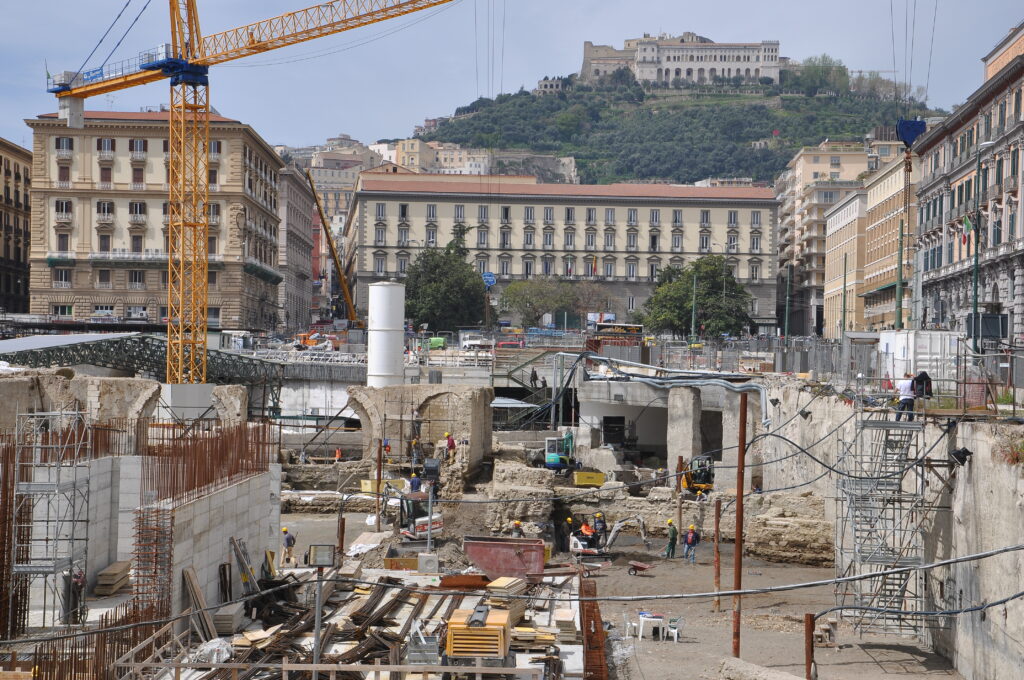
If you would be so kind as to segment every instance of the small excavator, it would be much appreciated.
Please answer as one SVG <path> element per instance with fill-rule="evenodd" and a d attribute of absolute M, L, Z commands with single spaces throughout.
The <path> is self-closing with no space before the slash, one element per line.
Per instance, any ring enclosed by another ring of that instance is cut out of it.
<path fill-rule="evenodd" d="M 645 523 L 640 515 L 621 519 L 615 522 L 607 536 L 607 540 L 601 546 L 588 544 L 585 539 L 580 536 L 578 529 L 570 537 L 570 553 L 577 558 L 606 556 L 612 553 L 611 549 L 623 528 L 635 524 L 639 529 L 641 538 L 646 549 L 650 550 L 650 542 L 647 536 Z M 599 541 L 600 537 L 595 536 L 594 540 Z"/>
<path fill-rule="evenodd" d="M 680 489 L 695 494 L 700 491 L 706 494 L 714 489 L 714 482 L 715 474 L 713 457 L 706 455 L 694 457 L 687 465 L 679 477 Z"/>
<path fill-rule="evenodd" d="M 441 533 L 443 529 L 443 518 L 439 504 L 434 504 L 428 516 L 428 493 L 423 491 L 406 493 L 401 492 L 389 482 L 385 482 L 383 495 L 385 500 L 396 499 L 398 503 L 398 515 L 396 519 L 400 533 L 404 540 L 426 540 L 428 536 L 428 523 L 430 533 L 435 536 Z"/>

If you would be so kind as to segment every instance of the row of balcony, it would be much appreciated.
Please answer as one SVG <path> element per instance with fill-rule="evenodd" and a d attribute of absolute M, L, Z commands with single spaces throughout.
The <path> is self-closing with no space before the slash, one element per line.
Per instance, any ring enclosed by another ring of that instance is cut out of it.
<path fill-rule="evenodd" d="M 115 221 L 115 217 L 113 213 L 97 213 L 95 216 L 95 222 L 99 225 L 112 225 Z M 148 214 L 133 214 L 128 214 L 128 223 L 135 225 L 143 225 L 147 223 L 149 219 Z M 54 215 L 55 222 L 59 224 L 70 224 L 73 220 L 73 214 L 66 212 L 59 212 Z M 220 224 L 220 215 L 207 215 L 208 225 L 215 226 Z M 161 216 L 163 224 L 167 225 L 170 221 L 170 216 L 165 214 Z"/>
<path fill-rule="evenodd" d="M 143 182 L 128 182 L 128 190 L 134 192 L 138 192 L 150 190 L 155 191 L 157 190 L 154 184 Z M 53 188 L 59 190 L 70 190 L 83 187 L 73 187 L 71 181 L 56 180 L 51 183 Z M 115 183 L 109 182 L 98 181 L 94 183 L 95 190 L 107 191 L 111 191 L 115 189 Z M 207 184 L 209 193 L 215 193 L 220 191 L 220 184 Z M 162 184 L 162 192 L 170 192 L 170 185 L 166 182 Z"/>
<path fill-rule="evenodd" d="M 628 245 L 623 248 L 606 244 L 599 248 L 595 245 L 587 245 L 579 249 L 574 245 L 565 245 L 543 244 L 539 246 L 523 246 L 522 250 L 563 251 L 610 252 L 622 251 L 627 252 L 650 252 L 655 253 L 664 252 L 681 253 L 686 252 L 682 246 L 673 246 L 665 250 L 659 246 L 643 249 L 635 245 Z M 399 241 L 393 246 L 389 246 L 386 240 L 374 240 L 373 247 L 394 247 L 401 248 L 420 247 L 419 240 Z M 729 253 L 747 253 L 758 254 L 762 252 L 761 248 L 749 248 L 745 251 L 741 251 L 739 245 L 729 245 L 725 251 Z M 496 249 L 506 250 L 519 249 L 506 242 L 501 242 Z M 710 254 L 715 252 L 711 247 L 699 247 L 697 253 Z M 491 249 L 490 244 L 482 244 L 478 242 L 473 248 L 478 249 Z M 436 247 L 436 241 L 427 241 L 427 247 Z"/>
<path fill-rule="evenodd" d="M 169 258 L 167 252 L 159 249 L 145 249 L 141 252 L 136 252 L 125 249 L 113 249 L 109 251 L 92 251 L 87 254 L 87 259 L 94 261 L 165 261 Z M 80 255 L 77 251 L 47 251 L 47 259 L 72 261 L 79 259 Z M 210 254 L 207 259 L 211 262 L 224 262 L 224 254 Z"/>
<path fill-rule="evenodd" d="M 100 150 L 95 152 L 97 160 L 104 163 L 111 162 L 115 159 L 115 151 L 111 150 Z M 130 162 L 145 162 L 148 158 L 148 151 L 130 150 L 128 154 Z M 59 161 L 70 161 L 73 159 L 74 151 L 70 149 L 57 149 L 55 152 L 55 158 Z M 212 164 L 221 162 L 221 155 L 219 152 L 210 152 L 208 155 L 208 162 Z M 169 162 L 170 156 L 170 152 L 163 152 L 163 157 L 165 162 Z"/>
<path fill-rule="evenodd" d="M 552 273 L 548 276 L 556 276 L 559 280 L 572 281 L 625 282 L 640 283 L 657 283 L 657 277 L 643 276 L 633 276 L 611 275 L 613 276 L 579 274 L 567 275 L 556 274 Z M 375 278 L 405 278 L 408 272 L 395 270 L 378 270 L 368 273 Z M 539 274 L 519 274 L 495 273 L 496 279 L 500 281 L 527 280 L 536 278 Z M 736 281 L 741 284 L 755 285 L 766 283 L 766 280 L 762 278 L 736 277 Z"/>
<path fill-rule="evenodd" d="M 452 224 L 457 227 L 486 227 L 491 223 L 491 219 L 479 219 L 473 222 L 462 219 L 455 219 Z M 526 226 L 536 226 L 539 221 L 544 227 L 557 227 L 555 220 L 540 220 L 525 219 L 521 222 Z M 685 225 L 681 222 L 674 222 L 670 225 L 666 225 L 659 222 L 650 222 L 648 226 L 653 229 L 669 228 L 674 229 L 682 229 Z M 374 220 L 374 224 L 379 225 L 387 224 L 389 220 L 386 216 L 377 215 Z M 414 223 L 407 218 L 399 217 L 397 221 L 398 226 L 410 226 Z M 512 227 L 515 222 L 510 219 L 498 219 L 499 226 Z M 440 222 L 435 218 L 427 218 L 426 227 L 437 227 Z M 712 222 L 699 222 L 697 226 L 701 229 L 712 229 Z M 639 228 L 640 224 L 636 221 L 627 221 L 624 225 L 630 228 Z M 586 221 L 581 224 L 586 227 L 598 227 L 598 221 Z M 726 226 L 730 229 L 739 229 L 741 225 L 737 222 L 727 222 Z M 603 227 L 617 227 L 617 221 L 603 221 Z M 577 225 L 576 221 L 564 221 L 562 226 L 575 228 Z M 749 224 L 751 229 L 762 229 L 762 224 Z"/>

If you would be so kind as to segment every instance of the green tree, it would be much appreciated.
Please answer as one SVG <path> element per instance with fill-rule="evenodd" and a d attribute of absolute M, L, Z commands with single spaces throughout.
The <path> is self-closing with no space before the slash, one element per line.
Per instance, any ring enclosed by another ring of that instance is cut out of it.
<path fill-rule="evenodd" d="M 464 258 L 464 254 L 450 244 L 447 248 L 429 248 L 422 251 L 407 270 L 406 289 L 406 316 L 412 320 L 415 326 L 426 323 L 431 330 L 454 330 L 461 326 L 469 326 L 481 323 L 484 319 L 485 289 L 482 279 L 476 271 Z"/>
<path fill-rule="evenodd" d="M 537 326 L 542 316 L 547 313 L 553 313 L 566 306 L 566 302 L 571 302 L 571 292 L 565 284 L 553 278 L 538 278 L 513 282 L 507 286 L 502 294 L 501 301 L 502 305 L 519 315 L 524 326 Z"/>
<path fill-rule="evenodd" d="M 675 335 L 686 335 L 691 333 L 691 317 L 694 298 L 694 282 L 696 277 L 697 334 L 715 336 L 725 333 L 738 334 L 749 330 L 752 322 L 748 314 L 751 296 L 735 279 L 721 256 L 704 256 L 681 269 L 673 267 L 668 268 L 661 273 L 654 294 L 647 300 L 639 317 L 642 323 L 650 330 L 660 332 L 668 331 Z"/>

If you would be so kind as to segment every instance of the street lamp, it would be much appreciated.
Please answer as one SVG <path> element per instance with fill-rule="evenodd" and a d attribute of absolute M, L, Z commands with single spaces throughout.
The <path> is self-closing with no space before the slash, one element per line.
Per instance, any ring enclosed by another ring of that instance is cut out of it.
<path fill-rule="evenodd" d="M 988 141 L 978 144 L 975 180 L 975 199 L 976 225 L 974 225 L 974 248 L 972 293 L 972 325 L 973 351 L 976 356 L 979 352 L 979 338 L 981 327 L 978 310 L 979 259 L 979 254 L 981 223 L 980 197 L 981 175 L 981 153 L 984 148 L 994 146 L 996 142 Z"/>

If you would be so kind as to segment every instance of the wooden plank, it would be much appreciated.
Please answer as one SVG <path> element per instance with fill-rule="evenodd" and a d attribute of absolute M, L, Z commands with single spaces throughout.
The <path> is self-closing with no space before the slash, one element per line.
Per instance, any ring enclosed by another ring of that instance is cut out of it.
<path fill-rule="evenodd" d="M 182 570 L 184 580 L 199 621 L 199 633 L 205 642 L 217 637 L 217 630 L 211 613 L 206 609 L 207 605 L 195 571 L 191 565 Z"/>

